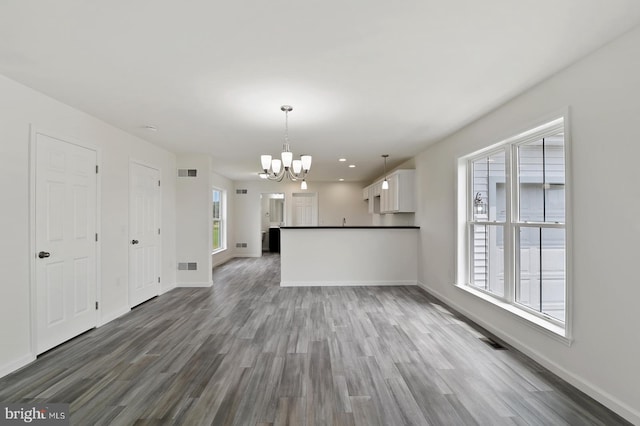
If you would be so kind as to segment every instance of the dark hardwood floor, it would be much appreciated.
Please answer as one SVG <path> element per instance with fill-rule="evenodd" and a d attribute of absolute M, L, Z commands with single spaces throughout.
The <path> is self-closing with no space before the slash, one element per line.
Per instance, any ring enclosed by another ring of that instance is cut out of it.
<path fill-rule="evenodd" d="M 415 287 L 279 288 L 279 257 L 270 255 L 259 259 L 235 259 L 216 269 L 213 289 L 176 289 L 138 307 L 126 316 L 59 346 L 20 371 L 0 379 L 0 402 L 70 402 L 72 425 L 197 424 L 234 425 L 407 425 L 616 425 L 629 423 L 512 349 L 498 350 L 479 339 L 484 336 Z"/>

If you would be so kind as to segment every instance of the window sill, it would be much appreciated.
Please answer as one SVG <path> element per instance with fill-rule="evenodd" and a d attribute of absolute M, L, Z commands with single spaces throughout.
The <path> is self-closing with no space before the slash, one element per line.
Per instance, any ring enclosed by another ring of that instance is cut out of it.
<path fill-rule="evenodd" d="M 221 249 L 217 249 L 211 252 L 211 255 L 214 255 L 219 254 L 227 250 L 227 248 L 219 248 Z"/>
<path fill-rule="evenodd" d="M 517 306 L 507 303 L 495 298 L 488 294 L 466 285 L 456 284 L 455 287 L 461 290 L 471 294 L 483 300 L 507 311 L 519 318 L 524 323 L 566 345 L 571 346 L 573 340 L 569 337 L 566 329 L 517 307 Z"/>

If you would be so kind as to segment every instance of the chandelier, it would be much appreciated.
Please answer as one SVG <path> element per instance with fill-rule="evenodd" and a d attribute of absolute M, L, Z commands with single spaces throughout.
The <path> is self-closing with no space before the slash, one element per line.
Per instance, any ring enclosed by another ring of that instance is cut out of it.
<path fill-rule="evenodd" d="M 292 181 L 302 180 L 301 189 L 306 189 L 307 185 L 305 179 L 310 169 L 312 158 L 310 155 L 301 155 L 299 159 L 293 159 L 293 154 L 290 149 L 288 134 L 288 113 L 292 111 L 292 107 L 288 105 L 284 105 L 280 108 L 285 114 L 285 133 L 283 147 L 280 159 L 274 158 L 270 155 L 261 155 L 261 163 L 263 171 L 260 175 L 261 178 L 281 182 L 286 175 Z"/>

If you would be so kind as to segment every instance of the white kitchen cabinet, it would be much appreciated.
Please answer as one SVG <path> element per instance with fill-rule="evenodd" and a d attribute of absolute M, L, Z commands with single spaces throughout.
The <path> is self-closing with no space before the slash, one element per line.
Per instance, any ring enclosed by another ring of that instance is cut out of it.
<path fill-rule="evenodd" d="M 369 214 L 380 214 L 380 207 L 381 197 L 380 199 L 382 182 L 381 181 L 373 184 L 367 187 L 369 192 L 368 209 Z"/>
<path fill-rule="evenodd" d="M 398 213 L 415 212 L 415 170 L 398 170 L 386 176 L 389 186 L 388 190 L 381 190 L 380 197 L 380 213 Z M 380 189 L 382 184 L 380 181 Z"/>
<path fill-rule="evenodd" d="M 364 188 L 363 189 L 363 199 L 364 201 L 369 200 L 370 196 L 370 187 L 366 187 Z"/>

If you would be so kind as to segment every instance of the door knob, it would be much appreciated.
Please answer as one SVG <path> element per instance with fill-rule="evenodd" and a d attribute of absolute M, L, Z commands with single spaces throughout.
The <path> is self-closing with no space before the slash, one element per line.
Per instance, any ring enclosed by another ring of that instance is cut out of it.
<path fill-rule="evenodd" d="M 139 241 L 135 239 L 134 238 L 131 242 L 131 244 L 132 244 L 134 245 L 139 243 Z"/>
<path fill-rule="evenodd" d="M 50 254 L 51 253 L 42 251 L 38 253 L 38 257 L 41 259 L 50 257 Z"/>

